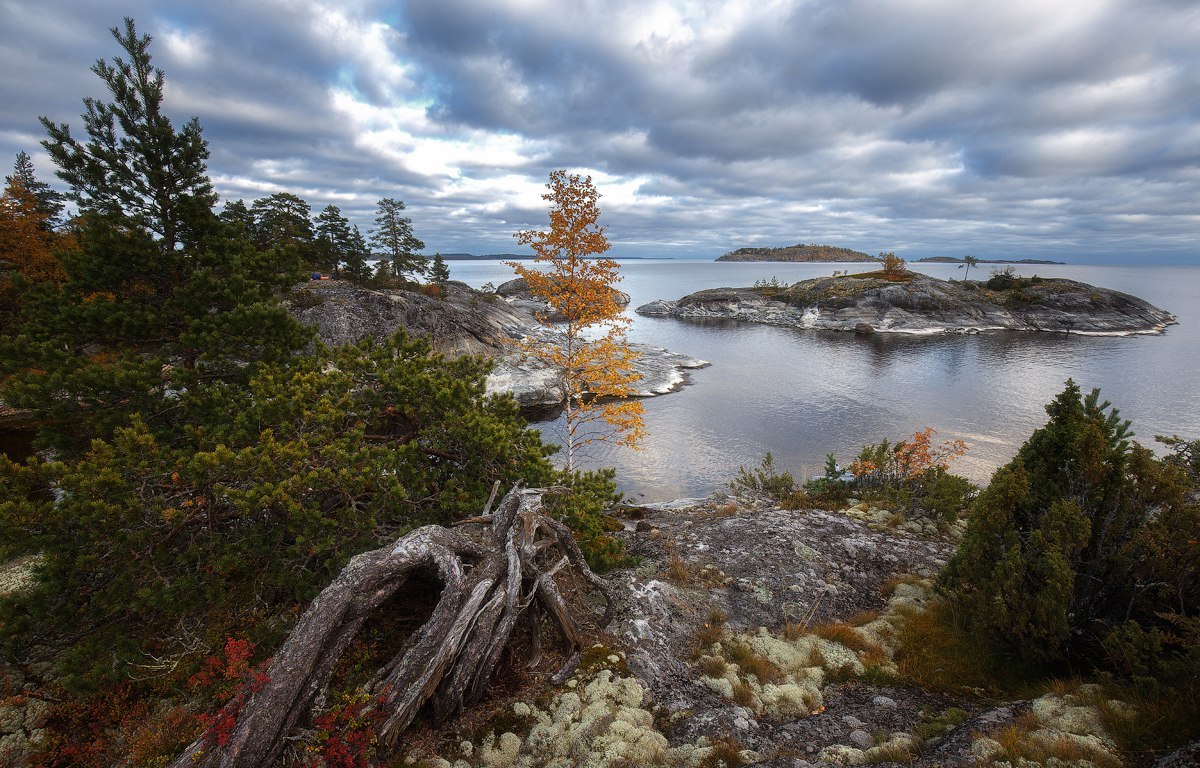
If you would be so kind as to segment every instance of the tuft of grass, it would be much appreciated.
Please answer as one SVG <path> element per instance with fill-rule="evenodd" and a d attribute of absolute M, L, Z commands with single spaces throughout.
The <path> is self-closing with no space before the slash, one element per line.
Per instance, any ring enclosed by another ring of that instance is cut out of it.
<path fill-rule="evenodd" d="M 895 660 L 901 678 L 927 689 L 954 692 L 970 689 L 983 689 L 998 692 L 1019 691 L 1036 677 L 1034 670 L 986 640 L 969 632 L 950 606 L 943 601 L 933 601 L 923 611 L 903 606 L 898 611 Z"/>
<path fill-rule="evenodd" d="M 1159 685 L 1148 682 L 1138 683 L 1120 683 L 1109 681 L 1103 687 L 1103 693 L 1094 704 L 1099 710 L 1104 727 L 1131 764 L 1149 764 L 1195 739 L 1200 730 L 1200 690 L 1197 686 L 1179 687 Z M 1126 707 L 1132 707 L 1135 713 L 1132 717 Z"/>
<path fill-rule="evenodd" d="M 809 633 L 826 640 L 837 643 L 845 647 L 870 657 L 877 662 L 886 660 L 887 654 L 878 644 L 867 638 L 854 627 L 844 622 L 836 622 L 814 626 Z"/>
<path fill-rule="evenodd" d="M 760 685 L 770 682 L 775 683 L 781 682 L 784 678 L 784 674 L 777 666 L 764 656 L 757 653 L 748 645 L 743 643 L 730 643 L 725 648 L 725 654 L 729 661 L 737 665 L 744 675 L 754 675 Z"/>
<path fill-rule="evenodd" d="M 673 543 L 669 549 L 668 565 L 665 574 L 668 581 L 681 586 L 685 586 L 692 582 L 693 577 L 690 569 L 688 565 L 678 553 Z"/>
<path fill-rule="evenodd" d="M 731 737 L 725 736 L 713 739 L 711 753 L 700 764 L 699 768 L 741 768 L 747 764 L 742 757 L 742 746 Z"/>
<path fill-rule="evenodd" d="M 1086 741 L 1065 735 L 1050 740 L 1035 738 L 1030 734 L 1037 728 L 1035 717 L 1032 725 L 1024 717 L 990 735 L 1000 746 L 1001 752 L 991 757 L 985 765 L 1011 764 L 1016 766 L 1022 761 L 1038 764 L 1045 764 L 1051 761 L 1058 761 L 1064 764 L 1077 764 L 1081 761 L 1102 768 L 1122 768 L 1122 762 L 1117 757 Z"/>
<path fill-rule="evenodd" d="M 711 678 L 719 678 L 723 676 L 728 666 L 724 659 L 717 656 L 702 656 L 697 663 L 700 670 L 703 675 Z"/>
<path fill-rule="evenodd" d="M 882 745 L 878 748 L 870 750 L 866 758 L 866 764 L 871 765 L 885 763 L 911 763 L 914 757 L 912 746 L 905 743 L 897 743 L 899 744 Z"/>
<path fill-rule="evenodd" d="M 695 650 L 692 654 L 697 657 L 705 652 L 715 644 L 723 640 L 728 619 L 728 615 L 718 609 L 712 609 L 706 622 L 698 631 L 695 638 Z"/>
<path fill-rule="evenodd" d="M 732 696 L 734 701 L 741 706 L 749 707 L 753 705 L 755 697 L 752 689 L 747 683 L 739 682 L 732 687 Z"/>

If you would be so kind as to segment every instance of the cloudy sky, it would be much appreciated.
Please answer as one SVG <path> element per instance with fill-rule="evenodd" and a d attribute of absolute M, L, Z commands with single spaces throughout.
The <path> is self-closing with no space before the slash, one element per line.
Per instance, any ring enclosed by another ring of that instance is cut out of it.
<path fill-rule="evenodd" d="M 713 258 L 737 246 L 818 242 L 905 256 L 1049 257 L 1081 263 L 1200 263 L 1200 5 L 1192 0 L 543 0 L 124 0 L 0 0 L 0 159 L 28 150 L 42 178 L 53 181 L 38 115 L 80 127 L 81 97 L 107 95 L 88 67 L 119 52 L 107 30 L 129 14 L 154 40 L 152 52 L 167 78 L 167 111 L 179 119 L 198 116 L 211 146 L 210 174 L 223 198 L 252 200 L 281 190 L 299 194 L 317 210 L 333 202 L 366 230 L 379 197 L 403 199 L 429 252 L 514 252 L 513 231 L 546 224 L 543 184 L 556 167 L 593 175 L 615 255 Z"/>

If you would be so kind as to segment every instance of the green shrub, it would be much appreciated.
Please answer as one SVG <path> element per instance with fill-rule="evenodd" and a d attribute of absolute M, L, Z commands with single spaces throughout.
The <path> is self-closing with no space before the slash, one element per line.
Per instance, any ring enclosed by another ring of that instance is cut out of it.
<path fill-rule="evenodd" d="M 778 472 L 774 464 L 773 456 L 769 451 L 764 457 L 758 468 L 747 469 L 743 466 L 739 467 L 738 473 L 734 480 L 729 483 L 732 492 L 766 496 L 776 500 L 782 499 L 796 492 L 796 483 L 790 472 Z"/>
<path fill-rule="evenodd" d="M 1085 397 L 1071 380 L 1047 408 L 1049 422 L 1030 437 L 1010 464 L 999 470 L 971 508 L 964 539 L 939 582 L 979 632 L 990 633 L 1027 658 L 1054 665 L 1070 658 L 1094 664 L 1103 657 L 1102 640 L 1129 617 L 1150 628 L 1164 611 L 1192 615 L 1200 608 L 1200 551 L 1200 514 L 1186 502 L 1188 485 L 1181 467 L 1155 460 L 1147 449 L 1130 442 L 1129 426 L 1107 402 L 1100 402 L 1098 389 Z"/>

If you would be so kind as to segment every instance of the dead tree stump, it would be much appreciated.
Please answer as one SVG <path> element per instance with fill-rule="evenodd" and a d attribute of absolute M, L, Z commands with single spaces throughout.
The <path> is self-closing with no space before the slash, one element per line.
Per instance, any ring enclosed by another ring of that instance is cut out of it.
<path fill-rule="evenodd" d="M 336 664 L 374 610 L 404 586 L 410 574 L 435 568 L 444 587 L 432 615 L 391 661 L 384 665 L 364 688 L 387 715 L 378 735 L 381 748 L 390 751 L 421 708 L 428 704 L 438 716 L 452 714 L 482 693 L 520 623 L 536 608 L 551 621 L 573 652 L 565 672 L 569 673 L 585 641 L 555 576 L 567 568 L 604 595 L 607 608 L 599 623 L 604 627 L 611 619 L 613 607 L 607 584 L 590 570 L 568 527 L 542 513 L 542 496 L 552 489 L 517 489 L 511 490 L 492 513 L 490 500 L 482 515 L 462 522 L 454 530 L 430 525 L 410 532 L 392 544 L 354 557 L 336 578 L 310 605 L 267 669 L 268 682 L 250 697 L 224 745 L 202 736 L 170 764 L 170 768 L 258 768 L 276 761 L 296 728 L 308 722 L 323 701 Z M 470 525 L 484 526 L 479 536 L 467 535 Z"/>

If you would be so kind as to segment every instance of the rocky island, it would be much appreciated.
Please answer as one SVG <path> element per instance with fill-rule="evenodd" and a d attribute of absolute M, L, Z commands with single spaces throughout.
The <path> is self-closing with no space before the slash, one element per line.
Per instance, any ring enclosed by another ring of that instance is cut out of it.
<path fill-rule="evenodd" d="M 862 252 L 840 247 L 813 244 L 809 245 L 798 244 L 793 246 L 775 247 L 743 247 L 729 252 L 717 258 L 718 262 L 831 262 L 835 263 L 854 262 L 878 262 L 879 259 Z"/>
<path fill-rule="evenodd" d="M 1175 315 L 1128 294 L 1065 279 L 997 275 L 985 282 L 948 281 L 906 271 L 900 279 L 887 279 L 878 273 L 809 279 L 792 285 L 706 289 L 675 300 L 657 300 L 635 309 L 640 315 L 694 319 L 727 319 L 805 329 L 920 334 L 1001 330 L 1042 331 L 1098 335 L 1158 334 L 1175 321 Z"/>

